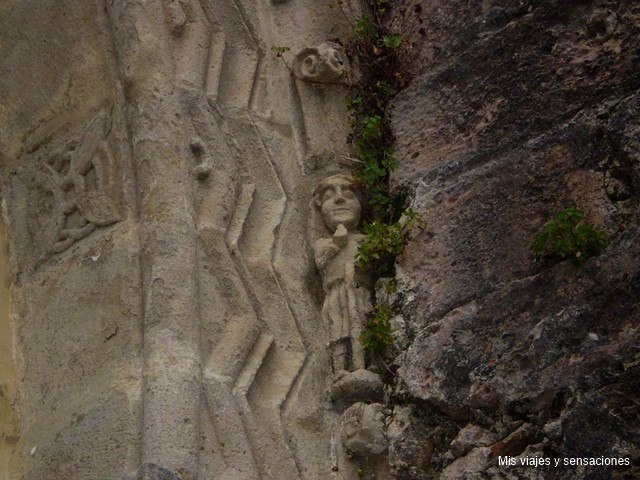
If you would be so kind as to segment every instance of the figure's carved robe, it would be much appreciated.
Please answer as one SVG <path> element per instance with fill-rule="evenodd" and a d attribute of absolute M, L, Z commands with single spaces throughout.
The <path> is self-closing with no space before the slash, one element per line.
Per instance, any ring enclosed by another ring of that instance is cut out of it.
<path fill-rule="evenodd" d="M 322 322 L 329 327 L 331 344 L 351 342 L 353 369 L 364 368 L 364 355 L 359 340 L 360 335 L 367 313 L 371 310 L 370 287 L 370 277 L 356 265 L 355 258 L 359 246 L 364 239 L 364 235 L 359 233 L 347 234 L 345 246 L 339 246 L 334 237 L 319 239 L 314 246 L 316 264 L 322 275 L 323 281 L 323 288 L 326 294 L 321 314 Z"/>

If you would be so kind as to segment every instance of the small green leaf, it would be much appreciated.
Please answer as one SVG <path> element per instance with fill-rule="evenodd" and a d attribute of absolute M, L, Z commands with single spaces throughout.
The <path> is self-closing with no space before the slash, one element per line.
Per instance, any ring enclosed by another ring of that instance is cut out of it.
<path fill-rule="evenodd" d="M 540 260 L 544 258 L 552 258 L 563 259 L 570 258 L 575 265 L 579 265 L 589 258 L 599 255 L 607 246 L 606 234 L 588 223 L 584 223 L 584 213 L 573 206 L 557 213 L 555 219 L 548 222 L 538 231 L 531 241 L 530 248 L 535 260 Z"/>
<path fill-rule="evenodd" d="M 402 38 L 398 35 L 385 35 L 382 40 L 385 47 L 389 48 L 394 49 L 398 48 L 401 44 L 402 42 Z"/>
<path fill-rule="evenodd" d="M 371 39 L 376 37 L 377 30 L 373 22 L 367 17 L 362 16 L 356 23 L 355 27 L 355 31 L 356 35 L 366 38 Z"/>
<path fill-rule="evenodd" d="M 392 314 L 390 306 L 383 304 L 377 305 L 367 321 L 360 336 L 360 341 L 365 349 L 374 354 L 382 354 L 387 348 L 393 344 L 393 336 L 390 321 Z"/>
<path fill-rule="evenodd" d="M 291 50 L 289 47 L 285 46 L 275 46 L 275 45 L 271 47 L 272 52 L 276 53 L 276 57 L 282 57 L 284 53 L 285 53 Z"/>

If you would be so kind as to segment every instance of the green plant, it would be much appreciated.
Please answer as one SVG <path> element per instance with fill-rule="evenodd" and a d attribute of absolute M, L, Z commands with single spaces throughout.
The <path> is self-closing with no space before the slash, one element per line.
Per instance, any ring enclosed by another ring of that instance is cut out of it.
<path fill-rule="evenodd" d="M 378 115 L 371 115 L 363 118 L 362 123 L 362 140 L 371 143 L 379 140 L 382 135 L 382 118 Z"/>
<path fill-rule="evenodd" d="M 357 149 L 360 165 L 354 172 L 354 176 L 364 189 L 367 202 L 363 209 L 363 219 L 365 239 L 355 256 L 359 266 L 368 270 L 377 277 L 394 275 L 395 259 L 403 250 L 413 227 L 423 221 L 412 209 L 406 209 L 407 198 L 403 191 L 391 191 L 389 184 L 390 174 L 398 165 L 393 149 L 394 138 L 387 113 L 389 102 L 405 86 L 405 80 L 399 60 L 399 55 L 404 44 L 402 35 L 389 30 L 383 19 L 389 0 L 369 0 L 369 14 L 361 17 L 352 25 L 354 36 L 346 48 L 349 55 L 359 67 L 359 81 L 351 86 L 350 94 L 346 100 L 348 107 L 352 110 L 351 119 L 352 130 L 348 139 Z M 344 14 L 343 0 L 336 0 Z"/>
<path fill-rule="evenodd" d="M 366 17 L 362 17 L 357 20 L 354 28 L 354 32 L 358 37 L 366 39 L 374 39 L 377 35 L 377 27 L 370 18 Z"/>
<path fill-rule="evenodd" d="M 584 221 L 584 213 L 575 207 L 571 207 L 557 212 L 555 219 L 548 222 L 533 237 L 530 248 L 537 262 L 543 258 L 570 259 L 574 265 L 579 265 L 589 258 L 599 255 L 607 246 L 606 234 L 591 224 Z"/>
<path fill-rule="evenodd" d="M 396 256 L 402 253 L 411 232 L 415 226 L 424 227 L 424 219 L 409 207 L 404 213 L 403 217 L 398 222 L 388 223 L 374 221 L 365 226 L 365 237 L 357 252 L 356 261 L 361 268 L 372 271 L 379 277 L 392 274 Z"/>
<path fill-rule="evenodd" d="M 391 308 L 387 305 L 376 305 L 376 306 L 370 317 L 365 324 L 359 339 L 364 348 L 372 354 L 382 354 L 393 342 L 393 338 L 390 320 L 392 313 Z"/>
<path fill-rule="evenodd" d="M 279 58 L 283 58 L 284 53 L 285 53 L 291 50 L 290 47 L 284 46 L 275 46 L 275 45 L 271 47 L 272 52 Z"/>
<path fill-rule="evenodd" d="M 386 293 L 390 295 L 396 293 L 398 290 L 398 284 L 396 279 L 392 277 L 385 285 L 385 289 Z"/>
<path fill-rule="evenodd" d="M 397 35 L 386 35 L 382 37 L 382 39 L 383 43 L 386 47 L 394 49 L 400 47 L 402 40 L 401 36 Z"/>
<path fill-rule="evenodd" d="M 351 131 L 348 140 L 357 149 L 360 165 L 354 172 L 354 176 L 363 188 L 367 201 L 363 209 L 363 218 L 365 237 L 356 254 L 356 261 L 359 267 L 370 271 L 374 277 L 393 276 L 395 272 L 395 259 L 403 250 L 415 225 L 424 227 L 424 220 L 407 205 L 407 197 L 404 191 L 391 191 L 389 179 L 391 173 L 398 165 L 393 149 L 394 139 L 387 110 L 390 102 L 406 83 L 399 60 L 399 55 L 405 42 L 400 34 L 388 30 L 387 25 L 383 20 L 389 0 L 368 0 L 370 15 L 359 18 L 353 25 L 354 38 L 347 46 L 347 53 L 359 67 L 358 82 L 352 85 L 346 102 L 351 111 Z M 374 354 L 382 354 L 393 342 L 390 320 L 393 311 L 389 305 L 377 305 L 364 326 L 360 341 L 366 350 Z M 396 288 L 395 282 L 389 282 L 387 294 Z M 335 0 L 344 14 L 343 0 Z"/>
<path fill-rule="evenodd" d="M 393 151 L 394 138 L 388 121 L 387 108 L 390 101 L 405 84 L 398 58 L 399 52 L 403 44 L 402 36 L 395 32 L 389 31 L 383 18 L 388 0 L 369 0 L 370 13 L 361 17 L 352 25 L 354 37 L 347 47 L 348 56 L 356 58 L 359 69 L 359 81 L 352 85 L 347 104 L 352 111 L 350 140 L 357 150 L 361 165 L 353 174 L 369 194 L 367 204 L 363 214 L 364 222 L 382 222 L 386 224 L 396 223 L 402 214 L 406 198 L 401 192 L 391 193 L 389 187 L 389 173 L 398 166 Z M 336 1 L 344 13 L 342 0 Z"/>

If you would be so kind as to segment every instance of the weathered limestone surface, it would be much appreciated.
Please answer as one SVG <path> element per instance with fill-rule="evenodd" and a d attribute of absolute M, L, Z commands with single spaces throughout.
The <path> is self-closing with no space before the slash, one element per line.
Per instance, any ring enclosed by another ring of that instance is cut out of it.
<path fill-rule="evenodd" d="M 11 301 L 9 261 L 9 239 L 5 224 L 0 216 L 0 443 L 0 477 L 5 478 L 14 478 L 19 470 L 20 456 L 20 448 L 18 430 L 18 422 L 15 402 L 16 398 L 15 366 L 13 356 L 13 330 L 14 326 L 11 316 Z"/>
<path fill-rule="evenodd" d="M 323 480 L 329 478 L 625 478 L 638 470 L 608 468 L 515 470 L 497 466 L 498 455 L 563 457 L 638 456 L 640 241 L 640 7 L 635 1 L 593 0 L 398 0 L 390 11 L 389 23 L 409 40 L 402 61 L 413 82 L 394 100 L 392 118 L 400 167 L 391 181 L 413 192 L 413 204 L 428 226 L 412 240 L 398 265 L 399 291 L 376 290 L 378 300 L 391 302 L 400 312 L 392 319 L 398 375 L 394 386 L 366 362 L 357 340 L 372 287 L 350 259 L 357 248 L 359 203 L 347 180 L 353 154 L 345 140 L 349 126 L 344 97 L 351 67 L 338 40 L 346 41 L 361 7 L 357 1 L 342 4 L 350 19 L 318 0 L 98 0 L 94 1 L 10 0 L 0 2 L 0 163 L 0 475 L 11 480 Z M 577 205 L 611 240 L 606 252 L 577 269 L 568 263 L 534 263 L 528 249 L 532 235 L 556 210 Z M 327 197 L 313 204 L 313 191 L 326 178 L 334 179 Z M 338 199 L 351 206 L 323 219 L 323 206 Z M 283 60 L 270 53 L 271 46 L 290 47 Z"/>
<path fill-rule="evenodd" d="M 640 58 L 640 5 L 630 1 L 537 1 L 439 2 L 401 1 L 392 14 L 392 24 L 409 32 L 410 49 L 403 61 L 416 77 L 394 102 L 392 118 L 400 167 L 392 180 L 415 191 L 414 208 L 424 216 L 428 227 L 410 243 L 399 263 L 399 276 L 406 288 L 396 300 L 403 306 L 405 330 L 412 344 L 395 360 L 399 367 L 398 403 L 412 405 L 404 436 L 390 443 L 390 460 L 401 478 L 517 478 L 612 478 L 625 470 L 602 467 L 515 470 L 496 466 L 498 455 L 541 455 L 549 457 L 637 456 L 640 429 L 636 397 L 640 388 L 639 349 L 640 239 L 638 193 L 640 185 Z M 533 235 L 556 211 L 574 205 L 583 210 L 590 221 L 605 230 L 611 243 L 603 255 L 575 268 L 569 263 L 534 263 L 528 249 Z M 480 427 L 487 432 L 474 448 L 462 447 L 459 434 Z"/>
<path fill-rule="evenodd" d="M 349 66 L 337 39 L 347 39 L 351 22 L 324 2 L 253 2 L 241 0 L 117 0 L 83 2 L 5 1 L 0 6 L 0 98 L 0 190 L 10 246 L 11 319 L 6 309 L 9 290 L 2 289 L 1 333 L 15 329 L 13 356 L 16 374 L 1 370 L 0 410 L 19 412 L 19 427 L 2 419 L 2 469 L 14 449 L 19 449 L 12 480 L 113 479 L 324 479 L 332 475 L 357 477 L 357 470 L 340 451 L 336 434 L 340 419 L 330 400 L 331 359 L 326 347 L 331 333 L 320 317 L 323 293 L 313 254 L 313 242 L 324 234 L 321 216 L 315 212 L 311 193 L 321 179 L 350 170 L 342 164 L 351 153 L 344 137 L 349 125 L 344 99 Z M 285 63 L 270 52 L 272 44 L 291 48 Z M 344 10 L 356 16 L 361 7 L 355 1 Z"/>
<path fill-rule="evenodd" d="M 3 100 L 0 110 L 0 174 L 2 178 L 3 213 L 9 234 L 11 262 L 12 316 L 16 338 L 14 355 L 17 396 L 15 404 L 21 420 L 18 432 L 19 461 L 12 463 L 21 470 L 11 474 L 10 479 L 107 478 L 137 466 L 140 435 L 140 278 L 137 228 L 131 218 L 135 207 L 127 129 L 120 107 L 109 30 L 92 2 L 3 2 L 0 8 L 1 49 L 0 94 Z"/>

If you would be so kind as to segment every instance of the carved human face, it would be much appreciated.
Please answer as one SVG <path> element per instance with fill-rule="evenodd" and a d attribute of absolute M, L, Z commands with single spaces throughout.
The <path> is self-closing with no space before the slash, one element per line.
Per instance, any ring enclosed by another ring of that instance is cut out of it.
<path fill-rule="evenodd" d="M 360 219 L 361 209 L 361 205 L 352 183 L 346 178 L 338 176 L 328 179 L 328 185 L 323 191 L 319 200 L 321 213 L 326 226 L 332 233 L 342 223 L 348 231 L 356 230 Z"/>

